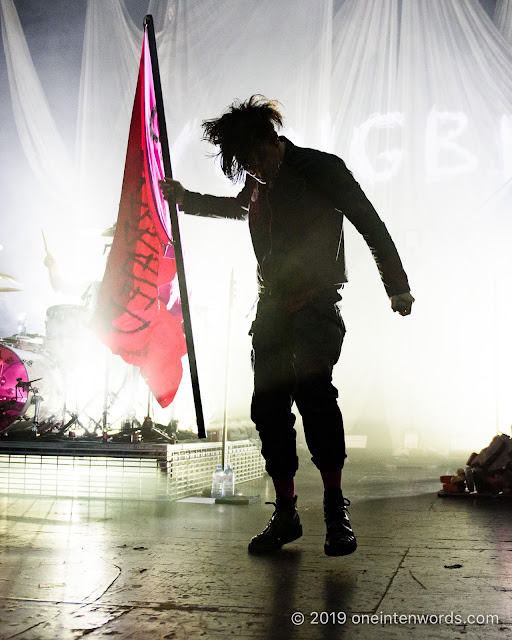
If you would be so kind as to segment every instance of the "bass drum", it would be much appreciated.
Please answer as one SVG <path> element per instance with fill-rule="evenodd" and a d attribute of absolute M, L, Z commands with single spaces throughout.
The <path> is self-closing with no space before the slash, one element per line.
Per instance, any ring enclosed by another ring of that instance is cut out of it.
<path fill-rule="evenodd" d="M 34 346 L 34 350 L 28 350 L 27 345 L 15 346 L 11 343 L 0 340 L 0 433 L 15 431 L 27 428 L 32 425 L 34 416 L 36 395 L 41 398 L 39 413 L 39 423 L 54 424 L 62 418 L 64 399 L 63 385 L 60 373 L 50 354 L 43 349 Z"/>
<path fill-rule="evenodd" d="M 68 304 L 62 304 L 49 307 L 46 313 L 46 328 L 45 347 L 61 361 L 65 362 L 67 366 L 75 361 L 85 349 L 84 342 L 88 340 L 91 333 L 89 326 L 91 318 L 91 310 L 84 306 Z"/>

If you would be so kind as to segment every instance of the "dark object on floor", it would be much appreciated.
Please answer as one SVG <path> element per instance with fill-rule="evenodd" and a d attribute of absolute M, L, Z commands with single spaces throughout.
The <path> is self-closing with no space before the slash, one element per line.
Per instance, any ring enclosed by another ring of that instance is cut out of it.
<path fill-rule="evenodd" d="M 466 495 L 507 496 L 512 497 L 512 438 L 505 434 L 501 434 L 494 437 L 490 444 L 479 453 L 472 453 L 468 460 L 466 469 L 458 469 L 455 476 L 441 476 L 440 479 L 443 484 L 443 489 L 439 492 L 439 496 L 454 495 Z"/>

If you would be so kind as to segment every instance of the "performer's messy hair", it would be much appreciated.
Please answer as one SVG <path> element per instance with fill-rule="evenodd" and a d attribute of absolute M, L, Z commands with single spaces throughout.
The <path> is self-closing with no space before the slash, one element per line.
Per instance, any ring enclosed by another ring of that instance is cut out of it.
<path fill-rule="evenodd" d="M 220 158 L 223 173 L 235 183 L 243 177 L 245 172 L 243 166 L 250 153 L 264 140 L 275 131 L 275 127 L 280 128 L 284 122 L 278 107 L 279 103 L 274 100 L 269 100 L 262 95 L 256 93 L 244 102 L 235 101 L 220 118 L 203 121 L 202 125 L 204 133 L 203 139 L 219 147 L 219 151 L 214 155 Z"/>

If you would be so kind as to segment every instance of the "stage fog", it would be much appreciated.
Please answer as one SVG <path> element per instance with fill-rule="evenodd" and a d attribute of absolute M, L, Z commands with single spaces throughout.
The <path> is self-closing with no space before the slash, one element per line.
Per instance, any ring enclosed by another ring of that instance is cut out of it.
<path fill-rule="evenodd" d="M 12 336 L 25 324 L 28 333 L 46 335 L 55 305 L 85 305 L 92 284 L 101 280 L 112 238 L 108 233 L 116 221 L 142 38 L 142 21 L 147 12 L 154 16 L 173 173 L 190 190 L 221 195 L 235 194 L 242 186 L 230 184 L 211 155 L 213 149 L 201 140 L 201 120 L 219 115 L 234 100 L 260 93 L 280 101 L 285 119 L 284 134 L 296 144 L 333 152 L 343 158 L 389 228 L 404 263 L 416 301 L 410 318 L 393 313 L 365 241 L 345 222 L 345 237 L 349 281 L 343 290 L 342 312 L 348 331 L 335 375 L 349 443 L 387 454 L 413 455 L 415 451 L 445 453 L 482 449 L 496 432 L 509 432 L 512 421 L 512 379 L 510 214 L 512 195 L 512 9 L 509 1 L 445 0 L 323 0 L 199 1 L 39 2 L 1 0 L 3 52 L 0 68 L 2 198 L 0 272 L 8 277 L 0 294 L 1 337 Z M 251 379 L 249 331 L 257 300 L 256 268 L 247 223 L 192 218 L 181 213 L 180 222 L 202 396 L 208 425 L 223 422 L 227 382 L 228 421 L 235 425 L 249 422 Z M 87 338 L 72 346 L 70 354 L 87 347 L 77 386 L 102 402 L 105 350 Z M 182 428 L 194 428 L 194 409 L 187 375 L 172 406 L 163 412 L 154 407 L 156 421 L 178 420 Z M 147 393 L 143 386 L 135 382 L 121 411 L 146 413 Z M 51 284 L 49 262 L 53 259 L 59 282 Z"/>

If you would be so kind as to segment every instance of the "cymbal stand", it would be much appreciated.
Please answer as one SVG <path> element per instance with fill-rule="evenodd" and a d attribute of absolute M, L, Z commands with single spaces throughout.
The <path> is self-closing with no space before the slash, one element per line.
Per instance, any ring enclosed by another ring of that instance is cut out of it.
<path fill-rule="evenodd" d="M 107 350 L 106 354 L 105 363 L 104 393 L 104 405 L 103 409 L 102 432 L 102 437 L 104 441 L 107 439 L 108 425 L 108 411 L 111 405 L 109 405 L 109 401 L 110 373 L 110 361 L 111 351 Z"/>

